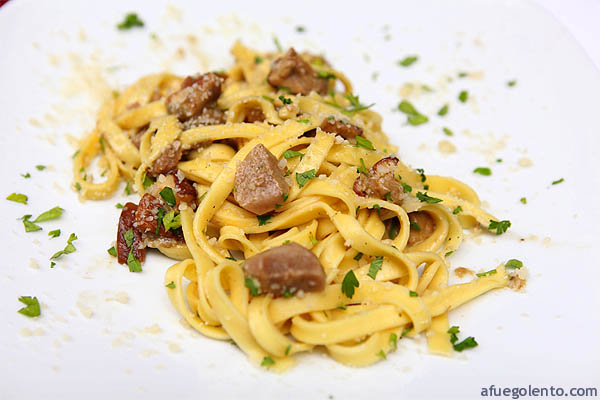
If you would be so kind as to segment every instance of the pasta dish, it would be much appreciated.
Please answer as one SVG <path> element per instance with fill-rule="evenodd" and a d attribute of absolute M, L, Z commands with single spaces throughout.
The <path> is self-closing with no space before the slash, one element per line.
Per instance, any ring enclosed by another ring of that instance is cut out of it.
<path fill-rule="evenodd" d="M 171 303 L 195 330 L 212 339 L 231 340 L 255 363 L 279 372 L 293 365 L 295 355 L 321 347 L 339 363 L 363 367 L 385 358 L 402 338 L 425 334 L 430 352 L 446 356 L 476 344 L 473 339 L 457 343 L 458 330 L 450 326 L 447 312 L 491 290 L 515 284 L 519 278 L 504 264 L 463 284 L 449 285 L 447 257 L 461 245 L 464 229 L 482 226 L 500 235 L 511 225 L 485 212 L 475 191 L 454 178 L 426 174 L 422 169 L 412 169 L 397 158 L 397 149 L 381 129 L 381 117 L 355 95 L 350 81 L 320 56 L 294 52 L 258 53 L 237 42 L 231 50 L 236 63 L 228 70 L 181 77 L 166 73 L 145 76 L 107 101 L 99 112 L 96 128 L 83 138 L 74 160 L 74 185 L 82 199 L 104 199 L 113 195 L 125 179 L 127 192 L 140 194 L 140 202 L 123 204 L 112 254 L 132 272 L 140 272 L 149 246 L 178 261 L 165 272 L 164 286 Z"/>

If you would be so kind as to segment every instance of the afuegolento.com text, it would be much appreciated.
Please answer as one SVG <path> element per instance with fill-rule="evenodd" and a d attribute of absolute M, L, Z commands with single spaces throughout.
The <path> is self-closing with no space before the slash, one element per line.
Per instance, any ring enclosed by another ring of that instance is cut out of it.
<path fill-rule="evenodd" d="M 481 397 L 509 397 L 513 399 L 517 399 L 528 396 L 531 397 L 598 397 L 598 388 L 594 387 L 575 387 L 567 388 L 550 386 L 548 387 L 540 387 L 529 385 L 526 387 L 497 387 L 494 385 L 481 388 Z"/>

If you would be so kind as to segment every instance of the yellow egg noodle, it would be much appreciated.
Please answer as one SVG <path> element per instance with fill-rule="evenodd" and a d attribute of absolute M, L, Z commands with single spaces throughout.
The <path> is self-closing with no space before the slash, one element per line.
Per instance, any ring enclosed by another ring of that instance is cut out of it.
<path fill-rule="evenodd" d="M 351 111 L 352 87 L 346 76 L 319 61 L 311 64 L 319 73 L 332 74 L 331 90 L 339 80 L 345 91 L 320 95 L 314 92 L 302 97 L 275 88 L 265 82 L 272 61 L 282 54 L 256 52 L 237 42 L 231 50 L 236 62 L 229 70 L 217 106 L 226 112 L 227 123 L 184 130 L 176 116 L 167 113 L 164 96 L 180 88 L 183 78 L 169 74 L 157 74 L 144 77 L 106 102 L 99 112 L 96 129 L 81 140 L 79 152 L 74 156 L 74 182 L 81 199 L 105 199 L 115 193 L 122 179 L 132 182 L 135 192 L 145 194 L 145 174 L 164 149 L 178 140 L 189 153 L 176 167 L 195 184 L 200 199 L 197 209 L 179 209 L 185 245 L 158 249 L 179 261 L 167 270 L 164 280 L 170 301 L 192 327 L 212 339 L 231 340 L 258 366 L 268 358 L 270 370 L 281 371 L 293 366 L 295 354 L 322 347 L 337 361 L 352 366 L 364 366 L 374 363 L 396 349 L 396 339 L 425 333 L 430 352 L 446 356 L 452 353 L 447 312 L 488 291 L 506 286 L 510 278 L 503 267 L 467 283 L 448 286 L 449 267 L 445 258 L 462 244 L 463 230 L 498 220 L 483 210 L 477 195 L 469 186 L 449 177 L 424 175 L 399 162 L 395 174 L 414 189 L 401 206 L 390 201 L 358 196 L 352 189 L 360 167 L 369 167 L 398 150 L 381 130 L 381 116 L 369 109 Z M 318 257 L 326 276 L 326 287 L 322 292 L 304 293 L 292 297 L 252 296 L 245 284 L 243 260 L 232 260 L 229 250 L 248 257 L 292 240 L 312 251 Z M 257 144 L 262 144 L 280 160 L 286 150 L 301 151 L 305 156 L 285 160 L 291 177 L 312 169 L 317 175 L 301 187 L 295 179 L 289 179 L 290 191 L 284 205 L 262 226 L 256 215 L 238 206 L 232 194 L 237 166 Z M 371 142 L 375 150 L 355 145 L 318 128 L 323 120 L 332 116 L 362 128 L 364 138 Z M 432 235 L 414 246 L 407 246 L 410 233 L 409 212 L 426 211 L 436 224 Z M 342 280 L 351 269 L 360 283 L 351 299 L 342 290 Z M 393 239 L 387 236 L 383 218 L 398 217 L 399 232 Z M 262 109 L 264 122 L 243 123 L 249 109 Z M 370 262 L 380 256 L 384 261 L 374 280 L 369 274 Z M 442 200 L 436 204 L 423 203 L 415 197 L 417 192 Z M 145 127 L 138 149 L 131 141 L 131 134 Z M 94 165 L 103 171 L 100 177 L 85 174 Z M 293 102 L 284 108 L 281 94 Z M 162 94 L 158 100 L 150 101 L 156 91 Z M 225 139 L 238 143 L 237 152 Z M 316 129 L 313 137 L 302 135 Z M 462 210 L 458 216 L 453 211 L 459 206 Z"/>

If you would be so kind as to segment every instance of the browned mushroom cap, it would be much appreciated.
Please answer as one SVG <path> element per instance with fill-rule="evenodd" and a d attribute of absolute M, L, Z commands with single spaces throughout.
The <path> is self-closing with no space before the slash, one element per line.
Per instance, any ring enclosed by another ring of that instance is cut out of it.
<path fill-rule="evenodd" d="M 416 211 L 408 214 L 409 220 L 411 224 L 410 231 L 410 235 L 408 241 L 408 246 L 413 246 L 418 244 L 429 238 L 436 228 L 436 224 L 432 216 L 428 212 L 424 211 Z"/>
<path fill-rule="evenodd" d="M 323 120 L 320 126 L 321 130 L 326 131 L 324 132 L 334 133 L 346 139 L 353 139 L 357 136 L 362 135 L 363 131 L 360 127 L 354 125 L 334 118 L 330 117 Z"/>
<path fill-rule="evenodd" d="M 327 80 L 318 77 L 317 73 L 313 69 L 301 56 L 297 54 L 291 47 L 285 55 L 273 61 L 270 72 L 267 78 L 268 83 L 275 87 L 282 88 L 284 87 L 288 89 L 294 94 L 308 95 L 312 90 L 324 95 L 327 91 Z"/>
<path fill-rule="evenodd" d="M 274 210 L 276 204 L 284 204 L 283 195 L 289 192 L 289 186 L 285 180 L 282 169 L 278 166 L 278 161 L 272 153 L 263 145 L 259 144 L 252 149 L 243 161 L 239 163 L 235 176 L 235 184 L 234 195 L 235 199 L 241 207 L 247 210 L 260 215 L 267 213 Z"/>
<path fill-rule="evenodd" d="M 248 276 L 252 278 L 259 284 L 261 294 L 270 293 L 277 297 L 287 293 L 294 294 L 300 291 L 307 292 L 315 292 L 322 291 L 325 286 L 325 274 L 319 260 L 311 251 L 296 243 L 292 242 L 281 246 L 275 247 L 253 256 L 246 260 L 244 267 Z"/>
<path fill-rule="evenodd" d="M 354 192 L 360 196 L 365 197 L 379 198 L 383 199 L 389 196 L 395 204 L 399 204 L 404 197 L 404 192 L 401 183 L 395 179 L 394 174 L 399 160 L 395 157 L 385 157 L 373 165 L 370 169 L 368 175 L 362 173 L 355 181 L 353 187 Z"/>
<path fill-rule="evenodd" d="M 224 81 L 223 77 L 214 73 L 206 73 L 199 75 L 186 77 L 181 86 L 180 90 L 170 95 L 166 100 L 166 107 L 168 112 L 177 116 L 180 121 L 185 121 L 201 113 L 206 106 L 218 99 L 221 93 L 221 88 Z"/>

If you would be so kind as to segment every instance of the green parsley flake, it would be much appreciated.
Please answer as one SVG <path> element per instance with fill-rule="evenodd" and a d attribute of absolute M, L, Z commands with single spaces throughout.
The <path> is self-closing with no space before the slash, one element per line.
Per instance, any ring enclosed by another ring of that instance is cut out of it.
<path fill-rule="evenodd" d="M 417 126 L 428 122 L 429 120 L 427 116 L 420 114 L 416 115 L 410 115 L 407 117 L 407 121 L 410 125 Z"/>
<path fill-rule="evenodd" d="M 406 193 L 412 192 L 412 187 L 409 185 L 405 183 L 401 182 L 402 188 L 403 186 L 403 191 Z"/>
<path fill-rule="evenodd" d="M 487 167 L 478 167 L 474 169 L 473 172 L 484 176 L 490 176 L 492 173 L 491 169 Z"/>
<path fill-rule="evenodd" d="M 453 345 L 458 339 L 457 335 L 459 332 L 459 327 L 457 326 L 452 326 L 447 332 L 449 335 L 450 333 L 450 341 Z"/>
<path fill-rule="evenodd" d="M 133 249 L 130 249 L 130 251 L 128 255 L 127 262 L 129 269 L 130 272 L 142 272 L 141 264 L 139 260 L 137 259 L 133 253 Z"/>
<path fill-rule="evenodd" d="M 117 252 L 115 247 L 113 246 L 107 250 L 108 254 L 109 254 L 114 257 L 117 257 Z"/>
<path fill-rule="evenodd" d="M 417 297 L 419 296 L 417 292 L 411 290 L 410 292 L 409 290 L 409 296 L 412 297 Z"/>
<path fill-rule="evenodd" d="M 369 150 L 375 150 L 375 149 L 371 141 L 361 136 L 357 136 L 355 137 L 356 141 L 356 147 L 362 147 Z"/>
<path fill-rule="evenodd" d="M 28 172 L 24 174 L 21 174 L 22 177 L 26 179 L 31 177 L 31 174 Z"/>
<path fill-rule="evenodd" d="M 26 296 L 22 296 L 17 299 L 22 303 L 27 306 L 18 310 L 19 313 L 28 317 L 36 317 L 40 315 L 41 311 L 38 299 L 36 297 Z"/>
<path fill-rule="evenodd" d="M 448 136 L 452 136 L 454 135 L 453 131 L 446 127 L 443 127 L 443 132 Z"/>
<path fill-rule="evenodd" d="M 268 101 L 273 102 L 274 102 L 274 98 L 264 95 L 262 95 L 262 98 Z"/>
<path fill-rule="evenodd" d="M 460 92 L 458 98 L 462 103 L 465 103 L 468 99 L 468 92 L 465 90 L 464 90 Z"/>
<path fill-rule="evenodd" d="M 363 159 L 361 157 L 360 160 L 359 159 L 361 166 L 357 168 L 357 172 L 365 174 L 366 176 L 370 176 L 370 175 L 366 166 Z"/>
<path fill-rule="evenodd" d="M 300 33 L 304 33 L 306 30 L 307 29 L 303 26 L 297 26 L 296 28 L 296 32 Z"/>
<path fill-rule="evenodd" d="M 319 240 L 318 240 L 311 234 L 310 233 L 309 238 L 310 240 L 313 245 L 315 245 L 319 243 Z"/>
<path fill-rule="evenodd" d="M 12 193 L 6 197 L 6 200 L 24 204 L 27 204 L 28 198 L 26 195 L 18 193 Z"/>
<path fill-rule="evenodd" d="M 141 27 L 145 26 L 143 21 L 139 19 L 138 15 L 135 13 L 128 13 L 125 17 L 123 21 L 116 26 L 120 30 L 127 30 L 131 29 L 135 27 Z"/>
<path fill-rule="evenodd" d="M 131 186 L 130 182 L 127 182 L 126 186 L 124 190 L 124 191 L 126 195 L 130 195 L 134 193 L 134 191 L 132 187 Z"/>
<path fill-rule="evenodd" d="M 149 187 L 155 183 L 155 180 L 149 177 L 145 174 L 144 173 L 143 181 L 143 185 L 144 189 L 148 189 Z"/>
<path fill-rule="evenodd" d="M 280 43 L 278 38 L 275 36 L 273 36 L 273 41 L 278 51 L 279 52 L 283 52 L 283 48 Z"/>
<path fill-rule="evenodd" d="M 55 238 L 60 236 L 61 232 L 60 228 L 55 230 L 53 230 L 48 233 L 48 236 L 52 237 L 50 238 Z"/>
<path fill-rule="evenodd" d="M 55 262 L 51 262 L 50 264 L 50 268 L 55 268 L 53 267 L 57 264 Z"/>
<path fill-rule="evenodd" d="M 258 286 L 256 282 L 253 278 L 247 277 L 245 279 L 245 285 L 249 290 L 251 295 L 253 296 L 257 296 L 259 295 L 259 291 Z"/>
<path fill-rule="evenodd" d="M 268 220 L 270 219 L 274 216 L 271 214 L 267 214 L 265 215 L 257 215 L 258 223 L 259 226 L 268 225 L 266 224 L 272 223 Z"/>
<path fill-rule="evenodd" d="M 421 180 L 421 182 L 425 182 L 426 180 L 426 176 L 424 172 L 424 169 L 418 168 L 415 170 L 420 174 Z"/>
<path fill-rule="evenodd" d="M 353 259 L 358 261 L 362 258 L 363 254 L 362 252 L 358 252 L 360 253 L 356 253 L 358 254 L 354 256 Z"/>
<path fill-rule="evenodd" d="M 438 116 L 444 116 L 448 113 L 449 107 L 448 103 L 447 105 L 446 103 L 437 113 Z"/>
<path fill-rule="evenodd" d="M 118 203 L 114 206 L 118 209 L 123 209 L 124 207 L 124 205 L 120 203 Z"/>
<path fill-rule="evenodd" d="M 302 173 L 296 173 L 296 180 L 300 188 L 304 187 L 307 182 L 316 177 L 316 173 L 315 169 L 311 169 Z"/>
<path fill-rule="evenodd" d="M 73 160 L 74 159 L 80 154 L 80 149 L 79 149 L 77 150 L 76 150 L 72 156 Z"/>
<path fill-rule="evenodd" d="M 499 235 L 506 232 L 511 225 L 511 222 L 508 220 L 496 221 L 490 220 L 490 222 L 488 228 L 490 230 L 496 230 L 496 234 Z"/>
<path fill-rule="evenodd" d="M 36 165 L 35 168 L 40 171 L 44 171 L 42 170 L 46 169 L 46 166 L 42 165 Z"/>
<path fill-rule="evenodd" d="M 337 79 L 336 75 L 331 72 L 327 71 L 317 71 L 317 76 L 322 79 Z"/>
<path fill-rule="evenodd" d="M 99 139 L 99 143 L 101 147 L 102 152 L 105 152 L 105 145 L 104 140 L 101 136 Z"/>
<path fill-rule="evenodd" d="M 386 353 L 382 350 L 380 350 L 379 353 L 376 354 L 383 359 L 386 359 Z"/>
<path fill-rule="evenodd" d="M 387 201 L 392 202 L 393 202 L 393 200 L 391 196 L 391 192 L 386 192 L 388 193 L 385 193 L 384 197 Z"/>
<path fill-rule="evenodd" d="M 160 195 L 165 202 L 171 207 L 175 206 L 176 202 L 175 196 L 173 191 L 171 187 L 166 187 L 161 190 Z"/>
<path fill-rule="evenodd" d="M 408 67 L 410 66 L 417 61 L 418 61 L 418 56 L 414 55 L 410 55 L 412 56 L 407 56 L 403 59 L 398 61 L 397 63 L 399 66 Z"/>
<path fill-rule="evenodd" d="M 505 268 L 510 269 L 519 269 L 523 267 L 523 262 L 517 259 L 511 259 L 507 261 L 505 265 Z"/>
<path fill-rule="evenodd" d="M 51 256 L 50 260 L 56 259 L 60 257 L 64 254 L 68 254 L 72 253 L 76 251 L 76 249 L 72 243 L 74 241 L 78 239 L 76 235 L 73 233 L 71 233 L 67 241 L 67 244 L 64 249 L 55 253 Z"/>
<path fill-rule="evenodd" d="M 289 195 L 288 193 L 284 193 L 282 197 L 283 197 L 283 200 L 284 202 L 287 201 L 287 200 L 289 196 Z"/>
<path fill-rule="evenodd" d="M 81 190 L 81 186 L 79 182 L 75 182 L 74 186 L 77 191 L 80 191 Z"/>
<path fill-rule="evenodd" d="M 275 361 L 269 356 L 265 356 L 262 361 L 260 366 L 267 367 L 271 366 L 275 364 Z"/>
<path fill-rule="evenodd" d="M 510 87 L 514 87 L 517 83 L 517 81 L 515 80 L 510 80 L 512 81 L 508 81 L 507 84 Z"/>
<path fill-rule="evenodd" d="M 552 182 L 552 185 L 560 184 L 560 183 L 564 182 L 564 178 L 561 178 Z"/>
<path fill-rule="evenodd" d="M 490 276 L 495 274 L 498 272 L 494 269 L 490 270 L 485 272 L 479 273 L 476 274 L 477 277 L 481 277 Z"/>
<path fill-rule="evenodd" d="M 281 95 L 278 97 L 284 105 L 287 105 L 292 104 L 292 100 L 283 96 L 284 95 Z"/>
<path fill-rule="evenodd" d="M 171 282 L 165 285 L 165 287 L 169 288 L 170 289 L 175 289 L 176 287 L 175 283 L 173 282 L 175 281 L 171 281 Z"/>
<path fill-rule="evenodd" d="M 33 216 L 29 214 L 27 215 L 26 215 L 21 218 L 23 222 L 25 229 L 26 232 L 33 232 L 41 230 L 43 228 L 28 220 Z"/>
<path fill-rule="evenodd" d="M 527 204 L 527 200 L 526 197 L 522 197 L 521 199 L 520 197 L 520 202 L 523 204 Z"/>
<path fill-rule="evenodd" d="M 355 287 L 359 287 L 359 283 L 353 271 L 354 270 L 349 270 L 345 276 L 342 282 L 341 289 L 343 294 L 344 293 L 348 298 L 352 298 L 355 292 Z"/>
<path fill-rule="evenodd" d="M 283 157 L 286 159 L 290 159 L 292 158 L 299 157 L 302 159 L 302 158 L 304 155 L 303 153 L 291 150 L 287 150 L 283 153 Z"/>
<path fill-rule="evenodd" d="M 391 333 L 388 341 L 389 342 L 389 346 L 392 350 L 396 350 L 397 348 L 397 344 L 398 338 L 396 334 L 395 333 Z"/>
<path fill-rule="evenodd" d="M 65 210 L 57 206 L 39 215 L 33 222 L 35 223 L 39 222 L 43 222 L 59 218 Z"/>
<path fill-rule="evenodd" d="M 442 202 L 442 199 L 431 197 L 426 193 L 418 192 L 417 192 L 416 197 L 422 202 L 424 202 L 428 204 L 433 204 L 437 203 Z"/>
<path fill-rule="evenodd" d="M 286 356 L 289 355 L 291 348 L 292 347 L 290 343 L 286 348 L 285 353 Z"/>
<path fill-rule="evenodd" d="M 459 205 L 453 210 L 453 214 L 456 215 L 463 211 L 462 207 Z"/>
<path fill-rule="evenodd" d="M 261 64 L 264 60 L 263 58 L 257 55 L 254 59 L 256 65 L 257 64 Z"/>
<path fill-rule="evenodd" d="M 383 262 L 383 258 L 382 256 L 378 256 L 371 261 L 368 274 L 366 274 L 374 280 L 376 279 L 376 276 L 378 272 L 382 267 Z"/>
<path fill-rule="evenodd" d="M 417 225 L 419 224 L 413 221 L 410 221 L 410 229 L 414 229 L 416 231 L 421 231 L 421 229 L 419 225 Z"/>
<path fill-rule="evenodd" d="M 176 215 L 175 211 L 170 211 L 170 212 L 166 214 L 162 217 L 162 221 L 164 228 L 165 226 L 165 231 L 177 229 L 181 227 L 181 216 L 178 212 Z"/>
<path fill-rule="evenodd" d="M 478 343 L 476 342 L 474 337 L 470 336 L 465 339 L 461 342 L 454 344 L 453 347 L 455 351 L 461 352 L 466 349 L 471 348 L 477 347 Z"/>
<path fill-rule="evenodd" d="M 308 119 L 300 119 L 298 120 L 297 121 L 297 122 L 306 124 L 310 124 L 310 120 Z"/>
<path fill-rule="evenodd" d="M 447 257 L 451 255 L 454 251 L 448 251 L 450 252 L 446 252 L 444 256 Z"/>
<path fill-rule="evenodd" d="M 123 237 L 126 242 L 127 247 L 131 247 L 133 242 L 134 236 L 134 234 L 132 228 L 129 228 L 123 235 Z"/>
<path fill-rule="evenodd" d="M 293 297 L 293 293 L 288 289 L 285 289 L 284 294 L 283 292 L 283 297 L 285 298 L 289 298 Z"/>
<path fill-rule="evenodd" d="M 410 332 L 412 328 L 411 327 L 407 327 L 406 329 L 405 327 L 401 333 L 401 338 L 405 336 Z"/>

